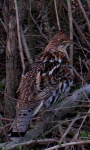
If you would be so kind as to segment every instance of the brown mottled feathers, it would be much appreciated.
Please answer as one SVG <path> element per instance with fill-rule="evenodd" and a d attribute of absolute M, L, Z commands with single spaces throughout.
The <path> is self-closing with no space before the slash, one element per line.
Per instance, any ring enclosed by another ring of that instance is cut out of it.
<path fill-rule="evenodd" d="M 25 132 L 28 128 L 28 126 L 32 117 L 37 113 L 44 103 L 47 107 L 51 107 L 50 106 L 53 101 L 55 102 L 58 98 L 60 93 L 64 93 L 69 91 L 70 87 L 73 83 L 73 77 L 74 77 L 72 69 L 70 65 L 70 63 L 66 55 L 66 47 L 70 45 L 69 43 L 70 41 L 64 33 L 60 32 L 59 32 L 52 38 L 48 44 L 45 49 L 42 53 L 38 55 L 34 63 L 31 64 L 30 71 L 25 74 L 21 81 L 18 89 L 19 95 L 17 104 L 16 109 L 17 114 L 12 126 L 12 133 L 20 132 L 18 133 Z"/>

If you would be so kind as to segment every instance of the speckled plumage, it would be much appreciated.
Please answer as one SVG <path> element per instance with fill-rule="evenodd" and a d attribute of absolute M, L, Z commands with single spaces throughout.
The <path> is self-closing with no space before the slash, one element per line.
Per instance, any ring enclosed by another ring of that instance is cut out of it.
<path fill-rule="evenodd" d="M 73 82 L 73 76 L 74 78 L 73 72 L 66 54 L 66 47 L 70 45 L 70 41 L 64 33 L 60 32 L 54 36 L 50 41 L 43 52 L 37 56 L 37 57 L 34 63 L 31 64 L 31 66 L 30 71 L 25 74 L 21 81 L 18 89 L 19 95 L 17 104 L 16 109 L 16 116 L 12 125 L 12 131 L 13 133 L 17 132 L 22 133 L 20 132 L 25 132 L 28 128 L 28 126 L 32 117 L 36 114 L 37 114 L 40 109 L 44 103 L 49 108 L 52 102 L 52 101 L 56 101 L 58 98 L 60 92 L 63 93 L 68 91 Z"/>

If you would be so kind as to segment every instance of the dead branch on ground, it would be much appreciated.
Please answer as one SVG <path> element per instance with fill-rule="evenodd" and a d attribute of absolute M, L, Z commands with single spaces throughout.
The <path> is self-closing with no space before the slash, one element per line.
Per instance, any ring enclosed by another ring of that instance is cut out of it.
<path fill-rule="evenodd" d="M 78 107 L 79 103 L 82 102 L 85 97 L 85 93 L 88 96 L 90 96 L 90 84 L 87 85 L 76 91 L 70 96 L 65 99 L 60 103 L 59 103 L 52 107 L 51 111 L 46 111 L 41 115 L 41 119 L 42 117 L 44 121 L 37 122 L 37 123 L 34 127 L 34 128 L 28 131 L 24 138 L 21 139 L 17 142 L 11 142 L 0 144 L 0 147 L 5 148 L 8 150 L 9 149 L 15 144 L 17 145 L 15 146 L 19 145 L 24 142 L 30 142 L 30 140 L 32 140 L 36 138 L 44 132 L 46 128 L 47 124 L 55 120 L 59 120 L 67 114 L 70 113 L 72 113 L 75 108 Z M 62 143 L 62 147 L 64 146 L 65 148 L 65 145 L 70 146 L 68 145 L 72 145 L 73 141 L 72 143 L 67 143 L 64 145 Z M 75 142 L 74 144 L 76 145 L 82 143 L 82 141 L 79 141 L 79 143 Z M 77 116 L 74 121 L 75 122 L 78 118 Z M 70 126 L 72 126 L 73 122 L 72 122 Z M 86 141 L 86 142 L 90 142 L 90 141 Z M 26 143 L 22 144 L 24 145 Z M 59 146 L 60 145 L 56 146 L 59 147 Z"/>

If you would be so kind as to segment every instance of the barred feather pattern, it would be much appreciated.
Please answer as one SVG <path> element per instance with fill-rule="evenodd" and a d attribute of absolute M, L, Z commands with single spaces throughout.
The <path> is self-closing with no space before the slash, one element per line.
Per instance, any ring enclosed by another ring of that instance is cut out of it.
<path fill-rule="evenodd" d="M 16 116 L 12 125 L 12 133 L 15 133 L 20 132 L 18 133 L 26 132 L 26 131 L 33 116 L 37 114 L 42 106 L 45 105 L 48 107 L 50 107 L 52 103 L 54 103 L 58 98 L 60 94 L 61 93 L 65 93 L 69 91 L 71 86 L 73 83 L 74 76 L 73 71 L 71 67 L 70 63 L 64 51 L 67 47 L 70 40 L 67 37 L 64 33 L 60 32 L 54 36 L 48 44 L 43 52 L 38 56 L 33 64 L 31 64 L 30 69 L 30 71 L 25 74 L 21 81 L 18 89 L 19 95 L 17 104 L 16 109 Z M 59 50 L 58 48 L 59 46 Z"/>

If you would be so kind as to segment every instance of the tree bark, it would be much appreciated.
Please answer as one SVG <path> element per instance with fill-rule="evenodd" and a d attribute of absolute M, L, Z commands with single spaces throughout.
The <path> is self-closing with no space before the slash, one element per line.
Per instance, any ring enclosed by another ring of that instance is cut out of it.
<path fill-rule="evenodd" d="M 4 98 L 5 106 L 5 116 L 10 118 L 14 117 L 15 113 L 15 108 L 16 100 L 14 99 L 18 84 L 18 76 L 17 59 L 19 54 L 18 53 L 17 35 L 16 24 L 16 23 L 15 6 L 14 1 L 10 0 L 6 1 L 6 0 L 4 2 L 4 7 L 3 14 L 4 20 L 7 30 L 7 39 L 6 56 L 6 79 L 5 94 Z M 20 26 L 21 26 L 23 22 L 25 17 L 27 14 L 27 4 L 28 0 L 24 1 L 25 0 L 19 0 L 18 2 L 19 16 L 19 20 Z"/>
<path fill-rule="evenodd" d="M 8 8 L 8 13 L 6 17 L 7 19 L 8 17 L 7 32 L 7 39 L 6 56 L 6 79 L 5 94 L 4 98 L 5 104 L 5 116 L 7 117 L 11 117 L 11 119 L 14 115 L 15 111 L 15 105 L 16 101 L 12 99 L 15 98 L 15 93 L 18 81 L 17 78 L 17 57 L 18 55 L 17 50 L 16 33 L 16 24 L 15 13 L 14 2 L 11 0 L 9 0 L 8 6 L 7 10 Z"/>

